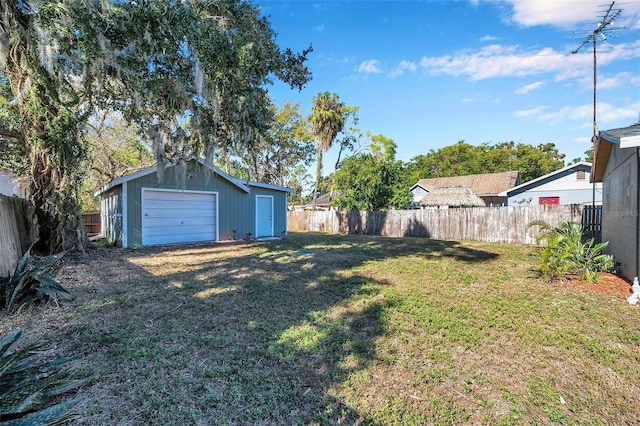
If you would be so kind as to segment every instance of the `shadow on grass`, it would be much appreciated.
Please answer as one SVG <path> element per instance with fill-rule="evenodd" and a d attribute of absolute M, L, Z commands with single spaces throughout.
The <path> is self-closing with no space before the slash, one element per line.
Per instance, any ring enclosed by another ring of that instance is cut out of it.
<path fill-rule="evenodd" d="M 418 239 L 308 234 L 294 234 L 286 239 L 264 243 L 226 243 L 148 248 L 136 250 L 101 250 L 74 266 L 72 270 L 86 269 L 93 279 L 67 286 L 78 295 L 73 319 L 67 328 L 70 344 L 82 354 L 88 373 L 98 375 L 97 380 L 81 392 L 86 424 L 313 424 L 375 424 L 361 412 L 360 407 L 348 406 L 340 394 L 340 385 L 376 360 L 376 338 L 385 333 L 384 316 L 393 303 L 382 296 L 381 288 L 389 283 L 361 273 L 358 268 L 370 261 L 405 257 L 430 259 L 444 257 L 471 263 L 495 259 L 495 254 L 462 246 L 455 242 Z"/>

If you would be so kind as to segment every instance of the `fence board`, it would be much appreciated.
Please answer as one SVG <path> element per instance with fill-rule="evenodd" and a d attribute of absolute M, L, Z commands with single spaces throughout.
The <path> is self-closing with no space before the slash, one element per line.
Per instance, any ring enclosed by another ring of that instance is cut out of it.
<path fill-rule="evenodd" d="M 539 231 L 537 226 L 527 229 L 527 225 L 533 221 L 540 220 L 555 226 L 561 222 L 570 221 L 578 223 L 585 223 L 585 205 L 535 205 L 525 206 L 400 210 L 364 212 L 318 211 L 288 211 L 288 230 L 304 232 L 309 231 L 350 234 L 380 235 L 395 237 L 418 237 L 448 240 L 468 240 L 525 244 L 534 244 Z"/>
<path fill-rule="evenodd" d="M 88 237 L 90 237 L 101 234 L 101 211 L 82 211 L 82 217 L 85 230 Z"/>
<path fill-rule="evenodd" d="M 19 260 L 35 239 L 36 231 L 34 224 L 33 206 L 26 200 L 13 196 L 7 196 L 0 194 L 0 276 L 6 277 L 12 274 Z"/>

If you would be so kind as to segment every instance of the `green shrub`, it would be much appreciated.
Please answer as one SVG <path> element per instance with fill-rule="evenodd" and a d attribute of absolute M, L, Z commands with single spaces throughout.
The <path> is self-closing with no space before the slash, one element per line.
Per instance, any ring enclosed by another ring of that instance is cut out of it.
<path fill-rule="evenodd" d="M 603 254 L 602 250 L 607 246 L 608 242 L 595 243 L 593 238 L 589 240 L 584 239 L 581 225 L 573 222 L 564 222 L 555 228 L 543 221 L 534 221 L 527 227 L 540 226 L 541 230 L 537 240 L 539 245 L 543 240 L 546 244 L 540 252 L 540 267 L 543 277 L 551 281 L 556 280 L 570 274 L 576 274 L 590 282 L 597 282 L 599 272 L 606 271 L 614 266 L 613 257 L 607 254 Z"/>
<path fill-rule="evenodd" d="M 18 312 L 26 305 L 38 301 L 43 301 L 52 300 L 56 302 L 61 299 L 69 300 L 73 299 L 72 295 L 50 276 L 60 259 L 64 256 L 65 252 L 55 255 L 46 257 L 34 263 L 31 253 L 31 247 L 25 254 L 18 263 L 12 276 L 8 278 L 0 278 L 0 306 L 4 309 L 10 312 Z"/>
<path fill-rule="evenodd" d="M 48 406 L 54 398 L 78 388 L 86 383 L 86 380 L 67 380 L 68 370 L 64 367 L 70 360 L 66 358 L 56 359 L 52 361 L 46 361 L 41 358 L 41 345 L 31 344 L 17 350 L 18 342 L 21 336 L 21 331 L 17 330 L 0 339 L 0 425 L 4 426 L 31 425 L 59 425 L 78 416 L 67 412 L 68 408 L 76 404 L 78 400 L 72 400 Z"/>

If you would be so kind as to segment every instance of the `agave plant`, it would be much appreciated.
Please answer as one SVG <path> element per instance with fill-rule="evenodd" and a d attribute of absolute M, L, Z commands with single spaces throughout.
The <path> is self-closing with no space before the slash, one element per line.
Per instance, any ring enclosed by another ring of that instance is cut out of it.
<path fill-rule="evenodd" d="M 6 310 L 12 312 L 18 312 L 26 305 L 33 302 L 51 300 L 57 302 L 62 299 L 70 300 L 74 297 L 56 281 L 51 276 L 52 271 L 55 269 L 56 265 L 66 252 L 64 252 L 44 258 L 40 261 L 34 262 L 31 254 L 31 246 L 18 263 L 12 276 L 8 278 L 0 278 L 0 305 Z"/>
<path fill-rule="evenodd" d="M 614 266 L 613 256 L 601 252 L 607 246 L 608 242 L 595 243 L 595 239 L 584 240 L 581 225 L 573 222 L 564 222 L 555 228 L 543 221 L 534 221 L 527 227 L 540 226 L 540 232 L 536 243 L 546 242 L 545 246 L 540 253 L 540 266 L 543 277 L 552 281 L 571 273 L 577 274 L 590 282 L 597 282 L 599 272 L 606 271 Z"/>
<path fill-rule="evenodd" d="M 0 339 L 0 425 L 5 426 L 30 425 L 60 425 L 78 416 L 68 413 L 68 409 L 79 401 L 72 400 L 52 405 L 48 405 L 56 397 L 78 388 L 86 383 L 86 380 L 67 380 L 68 369 L 64 366 L 71 360 L 67 358 L 62 358 L 51 361 L 44 361 L 39 357 L 41 345 L 31 344 L 18 349 L 18 342 L 21 336 L 21 330 L 16 330 Z"/>

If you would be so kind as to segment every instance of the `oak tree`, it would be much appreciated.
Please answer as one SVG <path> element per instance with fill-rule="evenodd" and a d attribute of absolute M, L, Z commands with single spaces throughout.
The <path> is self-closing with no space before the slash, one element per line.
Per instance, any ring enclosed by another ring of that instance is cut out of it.
<path fill-rule="evenodd" d="M 305 63 L 310 48 L 300 53 L 278 47 L 269 21 L 250 3 L 233 0 L 185 0 L 123 1 L 109 0 L 90 2 L 79 0 L 0 0 L 0 147 L 28 158 L 22 166 L 29 169 L 30 191 L 38 215 L 40 247 L 50 252 L 83 247 L 84 241 L 80 216 L 79 190 L 84 161 L 88 153 L 84 132 L 87 121 L 98 108 L 119 111 L 127 121 L 135 123 L 152 146 L 160 174 L 168 161 L 179 166 L 194 156 L 212 157 L 217 148 L 227 146 L 248 144 L 259 130 L 269 128 L 270 106 L 266 85 L 278 79 L 299 90 L 311 78 Z M 12 167 L 20 167 L 19 161 L 13 161 Z"/>

